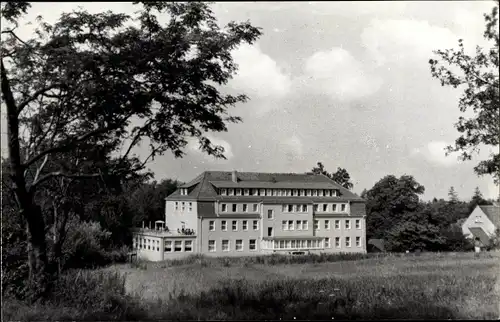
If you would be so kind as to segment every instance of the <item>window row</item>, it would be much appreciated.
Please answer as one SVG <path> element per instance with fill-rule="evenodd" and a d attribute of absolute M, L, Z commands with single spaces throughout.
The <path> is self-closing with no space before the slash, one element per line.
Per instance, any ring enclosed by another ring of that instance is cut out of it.
<path fill-rule="evenodd" d="M 300 196 L 307 196 L 332 197 L 339 196 L 339 192 L 334 189 L 268 189 L 246 188 L 222 188 L 219 190 L 219 194 L 225 196 Z"/>
<path fill-rule="evenodd" d="M 249 222 L 248 220 L 232 220 L 231 225 L 231 230 L 234 231 L 238 231 L 239 229 L 239 222 L 241 221 L 241 230 L 246 231 L 250 230 L 249 229 Z M 220 224 L 220 228 L 223 232 L 228 230 L 228 221 L 224 220 L 221 220 Z M 259 220 L 252 220 L 252 228 L 255 232 L 259 230 Z M 215 231 L 216 229 L 214 220 L 210 220 L 209 223 L 209 231 Z"/>
<path fill-rule="evenodd" d="M 329 220 L 324 220 L 323 228 L 326 230 L 330 230 L 331 228 L 331 221 Z M 341 229 L 341 220 L 334 220 L 334 228 L 337 229 Z M 347 229 L 351 229 L 351 220 L 347 219 L 346 218 L 344 228 Z M 317 230 L 321 230 L 319 220 L 314 220 L 314 229 Z M 355 221 L 355 228 L 357 229 L 361 229 L 361 220 L 357 219 Z"/>
<path fill-rule="evenodd" d="M 293 240 L 276 240 L 272 241 L 271 246 L 272 249 L 311 249 L 322 248 L 322 241 L 317 239 L 313 240 L 295 240 L 291 239 Z"/>
<path fill-rule="evenodd" d="M 164 240 L 164 252 L 193 252 L 193 240 L 174 240 L 176 241 L 168 240 Z M 156 239 L 142 238 L 137 237 L 133 239 L 133 247 L 136 249 L 140 249 L 156 251 L 160 251 L 160 241 Z"/>
<path fill-rule="evenodd" d="M 295 220 L 297 221 L 289 220 L 283 220 L 282 223 L 282 230 L 288 231 L 288 230 L 292 231 L 296 229 L 297 230 L 308 230 L 308 221 L 306 220 Z"/>
<path fill-rule="evenodd" d="M 228 212 L 229 206 L 231 206 L 231 208 L 230 208 L 232 212 L 239 212 L 241 208 L 242 213 L 243 212 L 249 212 L 251 208 L 251 212 L 258 212 L 259 210 L 259 205 L 257 204 L 232 204 L 222 203 L 221 206 L 221 212 Z"/>
<path fill-rule="evenodd" d="M 346 212 L 347 210 L 347 204 L 314 204 L 313 208 L 314 212 Z"/>
<path fill-rule="evenodd" d="M 224 240 L 221 240 L 221 251 L 226 252 L 232 251 L 231 250 L 231 241 L 226 239 L 222 239 Z M 243 251 L 244 249 L 244 241 L 241 239 L 237 239 L 235 242 L 234 246 L 234 250 L 237 251 Z M 209 240 L 208 243 L 208 251 L 211 252 L 216 252 L 217 250 L 217 244 L 215 240 Z M 248 250 L 253 251 L 257 250 L 256 249 L 256 239 L 250 239 L 248 242 Z"/>
<path fill-rule="evenodd" d="M 179 210 L 179 203 L 180 203 L 181 207 L 181 211 L 185 211 L 186 207 L 186 203 L 187 204 L 189 213 L 190 212 L 192 212 L 193 206 L 192 202 L 179 202 L 176 201 L 175 204 L 175 209 L 176 211 Z"/>
<path fill-rule="evenodd" d="M 335 237 L 335 248 L 341 248 L 341 237 Z M 331 248 L 331 239 L 329 238 L 325 238 L 324 241 L 324 247 L 327 248 Z M 346 238 L 345 236 L 345 247 L 351 247 L 351 237 L 347 236 Z M 357 247 L 361 247 L 361 238 L 362 237 L 358 236 L 356 237 L 355 238 L 355 246 Z"/>

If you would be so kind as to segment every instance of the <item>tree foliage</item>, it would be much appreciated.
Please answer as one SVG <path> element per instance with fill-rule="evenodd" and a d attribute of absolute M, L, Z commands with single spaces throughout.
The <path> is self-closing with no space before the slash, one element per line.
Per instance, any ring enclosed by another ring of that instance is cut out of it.
<path fill-rule="evenodd" d="M 240 23 L 231 22 L 223 28 L 219 27 L 208 4 L 197 2 L 182 3 L 152 2 L 138 5 L 140 10 L 132 16 L 107 11 L 95 14 L 80 10 L 62 14 L 55 24 L 51 25 L 40 19 L 35 36 L 30 39 L 19 39 L 14 28 L 2 29 L 1 56 L 1 88 L 3 101 L 7 108 L 9 183 L 15 197 L 17 209 L 26 222 L 28 243 L 30 251 L 30 281 L 42 290 L 36 297 L 48 290 L 52 267 L 47 252 L 46 230 L 47 216 L 41 203 L 50 192 L 44 187 L 58 179 L 65 193 L 53 198 L 54 209 L 70 212 L 68 197 L 75 182 L 82 179 L 93 179 L 113 181 L 115 187 L 142 171 L 149 160 L 168 151 L 181 158 L 189 136 L 198 139 L 202 151 L 223 159 L 223 148 L 212 144 L 205 134 L 210 131 L 227 131 L 226 123 L 241 122 L 241 118 L 228 114 L 228 108 L 247 100 L 247 96 L 223 94 L 220 90 L 237 71 L 230 52 L 244 42 L 252 44 L 262 33 L 248 22 Z M 2 3 L 2 17 L 15 23 L 29 7 L 28 3 Z M 114 218 L 121 211 L 119 197 L 112 197 L 101 208 L 104 216 Z M 149 155 L 142 159 L 132 151 L 141 141 L 149 144 Z M 166 23 L 159 23 L 159 15 L 167 19 Z"/>
<path fill-rule="evenodd" d="M 461 152 L 462 160 L 470 160 L 474 152 L 478 152 L 481 146 L 491 146 L 494 150 L 489 159 L 480 162 L 474 169 L 478 175 L 492 174 L 498 185 L 500 178 L 500 156 L 498 150 L 500 143 L 500 111 L 499 50 L 498 7 L 498 0 L 496 5 L 489 14 L 484 14 L 486 25 L 483 35 L 490 45 L 489 49 L 477 46 L 474 56 L 466 53 L 462 39 L 459 40 L 458 49 L 451 49 L 434 51 L 438 58 L 429 60 L 432 76 L 440 80 L 443 86 L 448 86 L 464 88 L 464 92 L 459 102 L 459 108 L 462 113 L 472 109 L 474 115 L 469 118 L 461 116 L 455 126 L 461 135 L 455 140 L 455 144 L 447 148 L 448 152 Z"/>
<path fill-rule="evenodd" d="M 321 163 L 323 162 L 318 162 L 316 167 L 312 168 L 312 173 L 317 174 L 322 174 L 343 186 L 345 188 L 349 190 L 353 189 L 353 185 L 351 181 L 350 176 L 346 169 L 339 167 L 338 167 L 336 172 L 329 173 L 324 167 L 325 166 Z"/>

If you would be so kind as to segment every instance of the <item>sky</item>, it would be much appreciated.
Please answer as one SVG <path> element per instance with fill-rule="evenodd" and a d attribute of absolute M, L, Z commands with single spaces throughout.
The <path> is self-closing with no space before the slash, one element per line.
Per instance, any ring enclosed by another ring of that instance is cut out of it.
<path fill-rule="evenodd" d="M 494 1 L 379 1 L 368 2 L 221 2 L 211 5 L 220 24 L 224 25 L 230 21 L 249 21 L 255 26 L 261 27 L 264 34 L 253 46 L 242 45 L 232 53 L 240 72 L 227 84 L 229 90 L 247 94 L 250 100 L 233 108 L 230 112 L 243 118 L 243 123 L 228 125 L 228 132 L 207 134 L 212 142 L 225 148 L 226 161 L 202 154 L 194 142 L 187 145 L 185 158 L 177 159 L 169 152 L 148 164 L 157 181 L 167 178 L 189 181 L 203 171 L 210 170 L 273 172 L 308 172 L 320 161 L 330 173 L 343 166 L 351 174 L 355 194 L 369 188 L 386 175 L 411 175 L 426 188 L 422 199 L 447 198 L 448 189 L 453 185 L 461 199 L 468 200 L 477 186 L 486 198 L 496 198 L 500 194 L 491 177 L 474 175 L 473 166 L 488 157 L 490 149 L 484 148 L 472 161 L 460 162 L 455 155 L 445 156 L 444 147 L 459 137 L 454 125 L 461 114 L 457 102 L 463 91 L 441 86 L 438 80 L 431 77 L 428 61 L 436 49 L 457 48 L 458 39 L 463 39 L 468 51 L 483 43 L 484 14 L 491 11 Z M 23 22 L 34 21 L 39 14 L 50 24 L 63 12 L 69 12 L 80 6 L 91 12 L 107 11 L 133 13 L 136 9 L 131 3 L 103 2 L 76 3 L 68 2 L 34 4 Z M 18 29 L 19 36 L 30 37 L 32 27 L 23 23 Z M 146 154 L 145 145 L 136 152 Z M 2 129 L 6 122 L 2 116 Z M 1 144 L 5 146 L 5 134 Z"/>

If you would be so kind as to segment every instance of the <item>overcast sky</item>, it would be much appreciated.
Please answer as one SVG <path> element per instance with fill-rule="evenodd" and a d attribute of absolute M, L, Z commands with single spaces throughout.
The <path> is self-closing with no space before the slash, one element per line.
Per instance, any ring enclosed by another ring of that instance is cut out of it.
<path fill-rule="evenodd" d="M 263 28 L 264 34 L 253 47 L 243 46 L 234 52 L 234 57 L 240 68 L 239 73 L 229 85 L 233 89 L 247 94 L 251 100 L 234 108 L 232 114 L 242 116 L 245 122 L 229 126 L 229 132 L 210 134 L 212 141 L 225 147 L 227 160 L 216 160 L 199 152 L 195 144 L 189 145 L 186 157 L 177 160 L 170 154 L 155 159 L 150 165 L 156 179 L 171 178 L 188 181 L 204 170 L 226 170 L 276 172 L 306 172 L 321 161 L 330 172 L 340 166 L 347 169 L 353 180 L 355 194 L 370 188 L 385 175 L 413 175 L 426 189 L 424 199 L 447 197 L 448 188 L 453 185 L 462 199 L 469 199 L 477 185 L 486 197 L 498 197 L 498 190 L 490 177 L 477 177 L 472 170 L 477 162 L 489 154 L 485 148 L 474 161 L 458 162 L 455 155 L 446 157 L 443 148 L 459 135 L 453 125 L 460 115 L 457 105 L 462 91 L 441 87 L 439 81 L 430 76 L 428 60 L 432 57 L 432 50 L 456 47 L 461 37 L 469 48 L 481 43 L 484 29 L 483 13 L 490 12 L 494 2 L 484 1 L 357 2 L 321 2 L 217 3 L 212 6 L 220 22 L 250 20 L 252 24 Z M 47 22 L 54 22 L 59 15 L 81 6 L 92 12 L 110 10 L 131 13 L 136 9 L 129 3 L 33 3 L 26 21 L 42 15 Z M 18 30 L 23 37 L 29 37 L 30 27 L 22 26 Z M 2 117 L 3 132 L 5 123 Z"/>

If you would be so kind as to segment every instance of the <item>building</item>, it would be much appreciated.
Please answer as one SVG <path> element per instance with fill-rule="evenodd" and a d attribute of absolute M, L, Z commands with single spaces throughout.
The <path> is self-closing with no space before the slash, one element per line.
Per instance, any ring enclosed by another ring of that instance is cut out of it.
<path fill-rule="evenodd" d="M 462 231 L 464 235 L 468 238 L 472 238 L 474 239 L 479 238 L 480 242 L 484 245 L 488 245 L 490 238 L 495 235 L 496 230 L 500 228 L 500 207 L 497 203 L 496 205 L 478 205 L 472 212 L 462 225 Z"/>
<path fill-rule="evenodd" d="M 202 254 L 210 256 L 238 256 L 277 253 L 329 253 L 352 252 L 366 253 L 365 230 L 365 201 L 359 197 L 324 175 L 309 174 L 260 173 L 207 171 L 182 186 L 166 198 L 165 225 L 169 228 L 151 229 L 137 229 L 134 236 L 134 246 L 140 258 L 157 261 L 185 256 L 191 254 Z"/>

